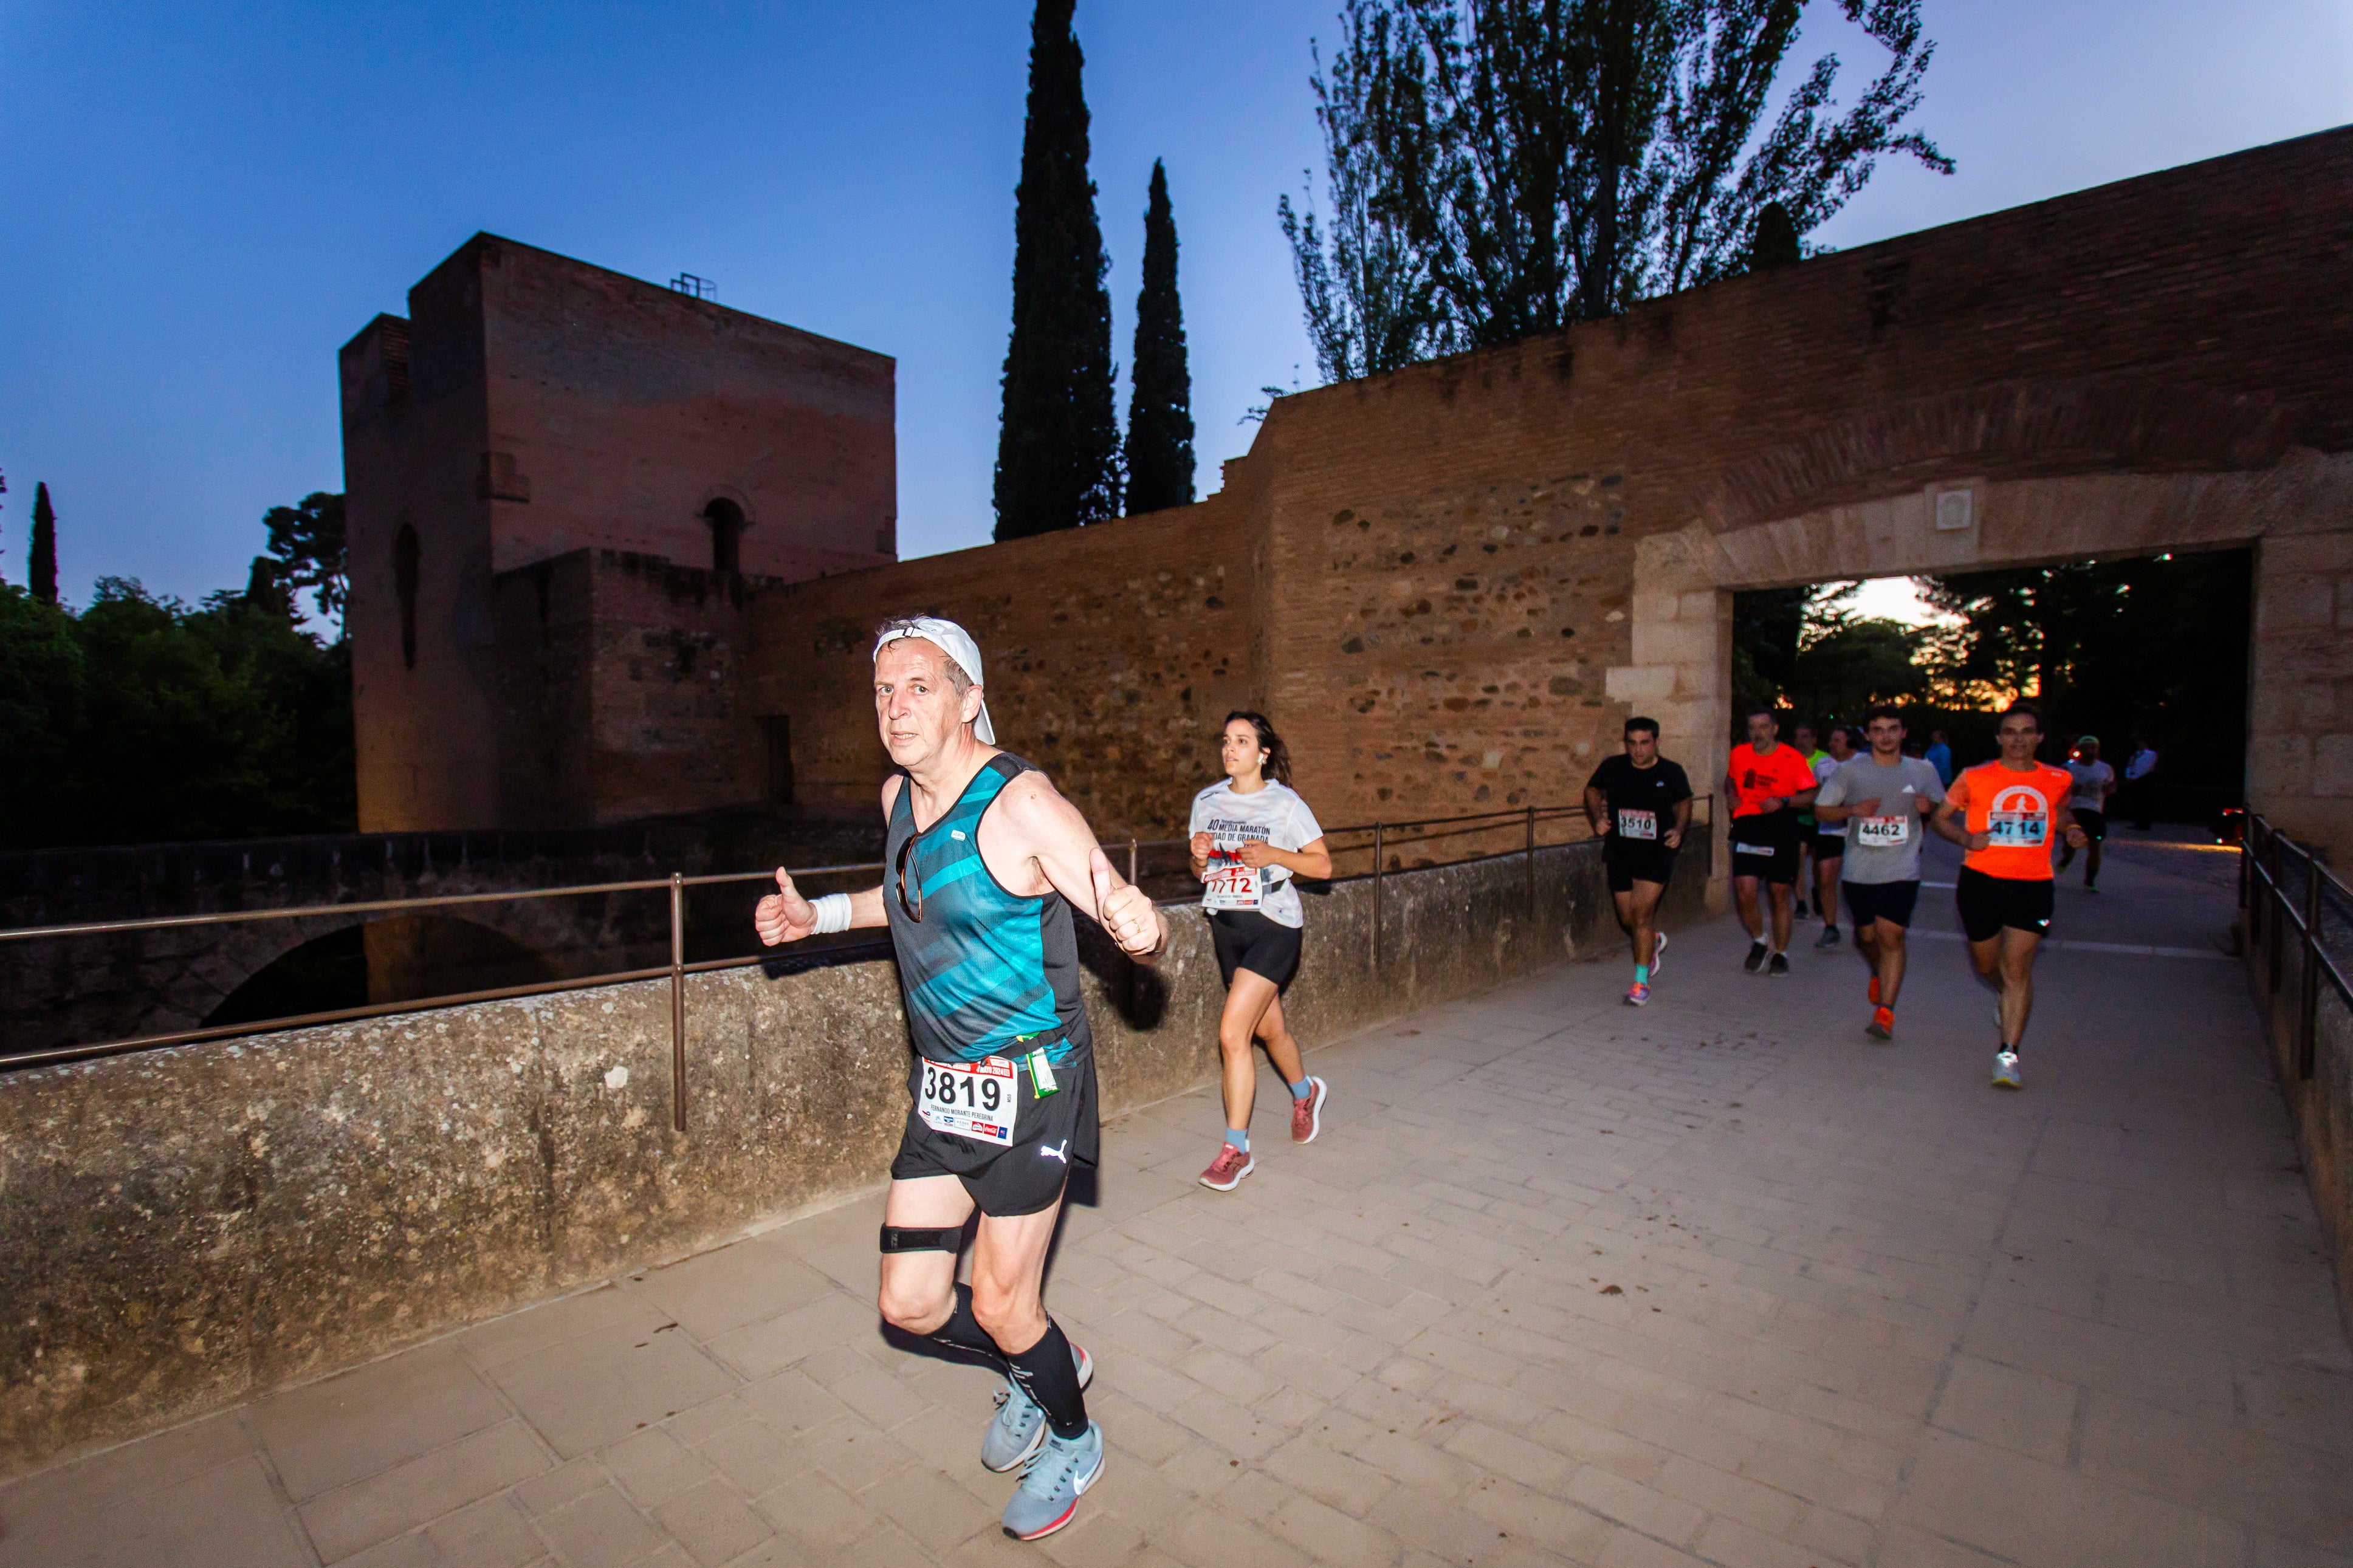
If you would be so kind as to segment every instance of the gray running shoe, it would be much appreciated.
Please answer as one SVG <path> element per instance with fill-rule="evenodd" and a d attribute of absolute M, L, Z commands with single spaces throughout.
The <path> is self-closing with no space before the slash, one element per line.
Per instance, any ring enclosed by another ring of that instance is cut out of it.
<path fill-rule="evenodd" d="M 1835 948 L 1840 944 L 1841 938 L 1838 928 L 1831 926 L 1825 926 L 1813 945 L 1818 952 Z"/>
<path fill-rule="evenodd" d="M 1992 1087 L 2015 1090 L 2022 1088 L 2017 1053 L 2006 1049 L 1997 1052 L 1991 1080 Z"/>
<path fill-rule="evenodd" d="M 1655 979 L 1662 966 L 1663 953 L 1669 944 L 1668 933 L 1658 930 L 1654 934 L 1654 942 L 1650 967 L 1651 976 Z"/>
<path fill-rule="evenodd" d="M 997 1411 L 985 1435 L 980 1457 L 986 1468 L 1001 1473 L 1015 1468 L 1034 1456 L 1044 1443 L 1050 1428 L 1042 1409 L 1014 1382 L 1008 1379 L 996 1394 Z M 1082 1390 L 1091 1383 L 1093 1364 L 1083 1348 L 1073 1344 L 1072 1351 Z"/>
<path fill-rule="evenodd" d="M 1030 1459 L 1001 1520 L 1007 1536 L 1024 1542 L 1038 1540 L 1066 1526 L 1074 1515 L 1079 1497 L 1101 1476 L 1104 1462 L 1104 1444 L 1099 1425 L 1091 1421 L 1085 1432 L 1072 1440 L 1050 1436 L 1039 1453 Z"/>

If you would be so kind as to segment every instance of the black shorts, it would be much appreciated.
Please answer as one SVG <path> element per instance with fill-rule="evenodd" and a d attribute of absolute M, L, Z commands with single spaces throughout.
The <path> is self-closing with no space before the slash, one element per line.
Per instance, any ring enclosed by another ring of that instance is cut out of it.
<path fill-rule="evenodd" d="M 1817 861 L 1842 860 L 1846 835 L 1842 827 L 1837 830 L 1819 827 L 1814 837 L 1812 847 Z"/>
<path fill-rule="evenodd" d="M 2073 808 L 2073 818 L 2082 828 L 2087 839 L 2095 844 L 2104 841 L 2105 831 L 2105 812 L 2082 808 Z"/>
<path fill-rule="evenodd" d="M 1778 885 L 1794 885 L 1799 876 L 1800 836 L 1794 813 L 1785 808 L 1777 812 L 1736 817 L 1731 825 L 1732 870 L 1735 878 L 1758 878 Z"/>
<path fill-rule="evenodd" d="M 1843 880 L 1841 887 L 1853 925 L 1859 930 L 1880 921 L 1909 929 L 1922 883 L 1917 879 L 1886 883 L 1863 883 Z"/>
<path fill-rule="evenodd" d="M 1956 903 L 1966 937 L 1972 942 L 1989 941 L 2008 927 L 2041 937 L 2047 935 L 2055 909 L 2054 882 L 2047 878 L 2031 879 L 1999 878 L 1964 867 L 1958 875 Z"/>
<path fill-rule="evenodd" d="M 1041 1212 L 1059 1200 L 1072 1164 L 1095 1165 L 1099 1148 L 1099 1120 L 1095 1073 L 1091 1050 L 1075 1052 L 1066 1063 L 1052 1068 L 1058 1092 L 1038 1098 L 1026 1058 L 1016 1065 L 1012 1080 L 1015 1114 L 1011 1143 L 1004 1145 L 935 1130 L 923 1121 L 916 1110 L 927 1062 L 918 1058 L 908 1078 L 911 1104 L 901 1145 L 890 1169 L 892 1181 L 956 1175 L 985 1215 L 1008 1217 Z"/>
<path fill-rule="evenodd" d="M 1609 889 L 1614 893 L 1630 892 L 1636 880 L 1653 882 L 1664 887 L 1672 879 L 1677 851 L 1660 842 L 1623 838 L 1614 832 L 1604 838 L 1604 857 Z"/>
<path fill-rule="evenodd" d="M 1296 971 L 1301 959 L 1303 930 L 1284 925 L 1260 911 L 1226 910 L 1210 912 L 1208 920 L 1214 948 L 1224 984 L 1230 988 L 1237 969 L 1247 970 L 1270 981 L 1279 988 L 1286 985 Z"/>

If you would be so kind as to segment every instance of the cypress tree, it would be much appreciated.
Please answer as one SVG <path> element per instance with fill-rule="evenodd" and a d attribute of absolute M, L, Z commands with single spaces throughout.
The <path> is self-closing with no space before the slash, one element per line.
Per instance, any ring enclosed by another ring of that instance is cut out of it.
<path fill-rule="evenodd" d="M 1802 258 L 1800 236 L 1788 207 L 1778 201 L 1767 203 L 1757 215 L 1749 259 L 1750 269 L 1760 270 L 1794 264 Z"/>
<path fill-rule="evenodd" d="M 1128 510 L 1140 513 L 1188 503 L 1194 500 L 1194 429 L 1189 409 L 1189 374 L 1176 273 L 1178 244 L 1163 164 L 1156 159 L 1150 181 L 1132 371 L 1133 384 L 1125 452 Z"/>
<path fill-rule="evenodd" d="M 45 482 L 37 483 L 32 515 L 32 531 L 29 564 L 29 584 L 34 596 L 40 602 L 53 605 L 58 603 L 55 515 Z"/>
<path fill-rule="evenodd" d="M 996 539 L 1004 540 L 1109 520 L 1120 514 L 1121 487 L 1106 260 L 1088 173 L 1089 120 L 1082 88 L 1082 54 L 1071 27 L 1075 0 L 1039 0 L 1035 14 L 1022 168 L 1017 193 L 1012 331 L 1003 375 L 1003 413 L 995 479 Z"/>

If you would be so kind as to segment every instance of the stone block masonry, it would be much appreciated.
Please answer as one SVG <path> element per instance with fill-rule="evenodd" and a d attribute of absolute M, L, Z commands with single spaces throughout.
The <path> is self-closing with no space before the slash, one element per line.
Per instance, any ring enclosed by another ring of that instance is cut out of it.
<path fill-rule="evenodd" d="M 797 963 L 695 976 L 689 982 L 690 1131 L 671 1131 L 668 984 L 627 985 L 189 1047 L 0 1077 L 0 1470 L 170 1423 L 593 1279 L 699 1249 L 747 1226 L 871 1187 L 883 1179 L 906 1113 L 907 1049 L 893 965 L 882 958 L 825 966 Z M 1619 943 L 1596 845 L 1539 849 L 1531 906 L 1525 858 L 1508 855 L 1386 878 L 1380 963 L 1374 965 L 1372 883 L 1350 881 L 1310 903 L 1304 965 L 1288 1000 L 1294 1028 L 1310 1044 Z M 1223 987 L 1198 911 L 1172 908 L 1173 950 L 1151 968 L 1129 966 L 1082 923 L 1105 1112 L 1116 1114 L 1212 1079 Z M 1698 911 L 1706 878 L 1702 856 L 1685 855 L 1669 899 L 1676 921 Z"/>

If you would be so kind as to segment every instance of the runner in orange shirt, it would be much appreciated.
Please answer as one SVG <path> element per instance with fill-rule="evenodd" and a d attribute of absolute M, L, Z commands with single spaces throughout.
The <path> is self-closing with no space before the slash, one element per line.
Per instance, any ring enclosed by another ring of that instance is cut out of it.
<path fill-rule="evenodd" d="M 1957 903 L 1974 966 L 1999 988 L 1999 1042 L 1992 1079 L 1995 1088 L 2020 1089 L 2019 1046 L 2032 1006 L 2032 964 L 2054 910 L 2052 849 L 2060 839 L 2079 849 L 2087 842 L 2068 805 L 2074 781 L 2067 771 L 2036 762 L 2034 753 L 2043 736 L 2039 710 L 2022 700 L 2006 709 L 1999 722 L 2000 760 L 1966 770 L 1956 779 L 1931 820 L 1938 834 L 1968 849 L 1957 884 Z"/>
<path fill-rule="evenodd" d="M 1797 749 L 1778 742 L 1776 716 L 1761 706 L 1746 715 L 1750 742 L 1732 748 L 1727 778 L 1728 792 L 1734 803 L 1731 827 L 1732 867 L 1737 910 L 1753 943 L 1743 967 L 1752 974 L 1763 968 L 1771 977 L 1786 977 L 1789 972 L 1785 952 L 1790 937 L 1794 885 L 1799 875 L 1799 829 L 1797 808 L 1811 803 L 1819 787 L 1810 766 Z M 1757 900 L 1760 882 L 1769 889 L 1771 928 L 1769 950 Z"/>

